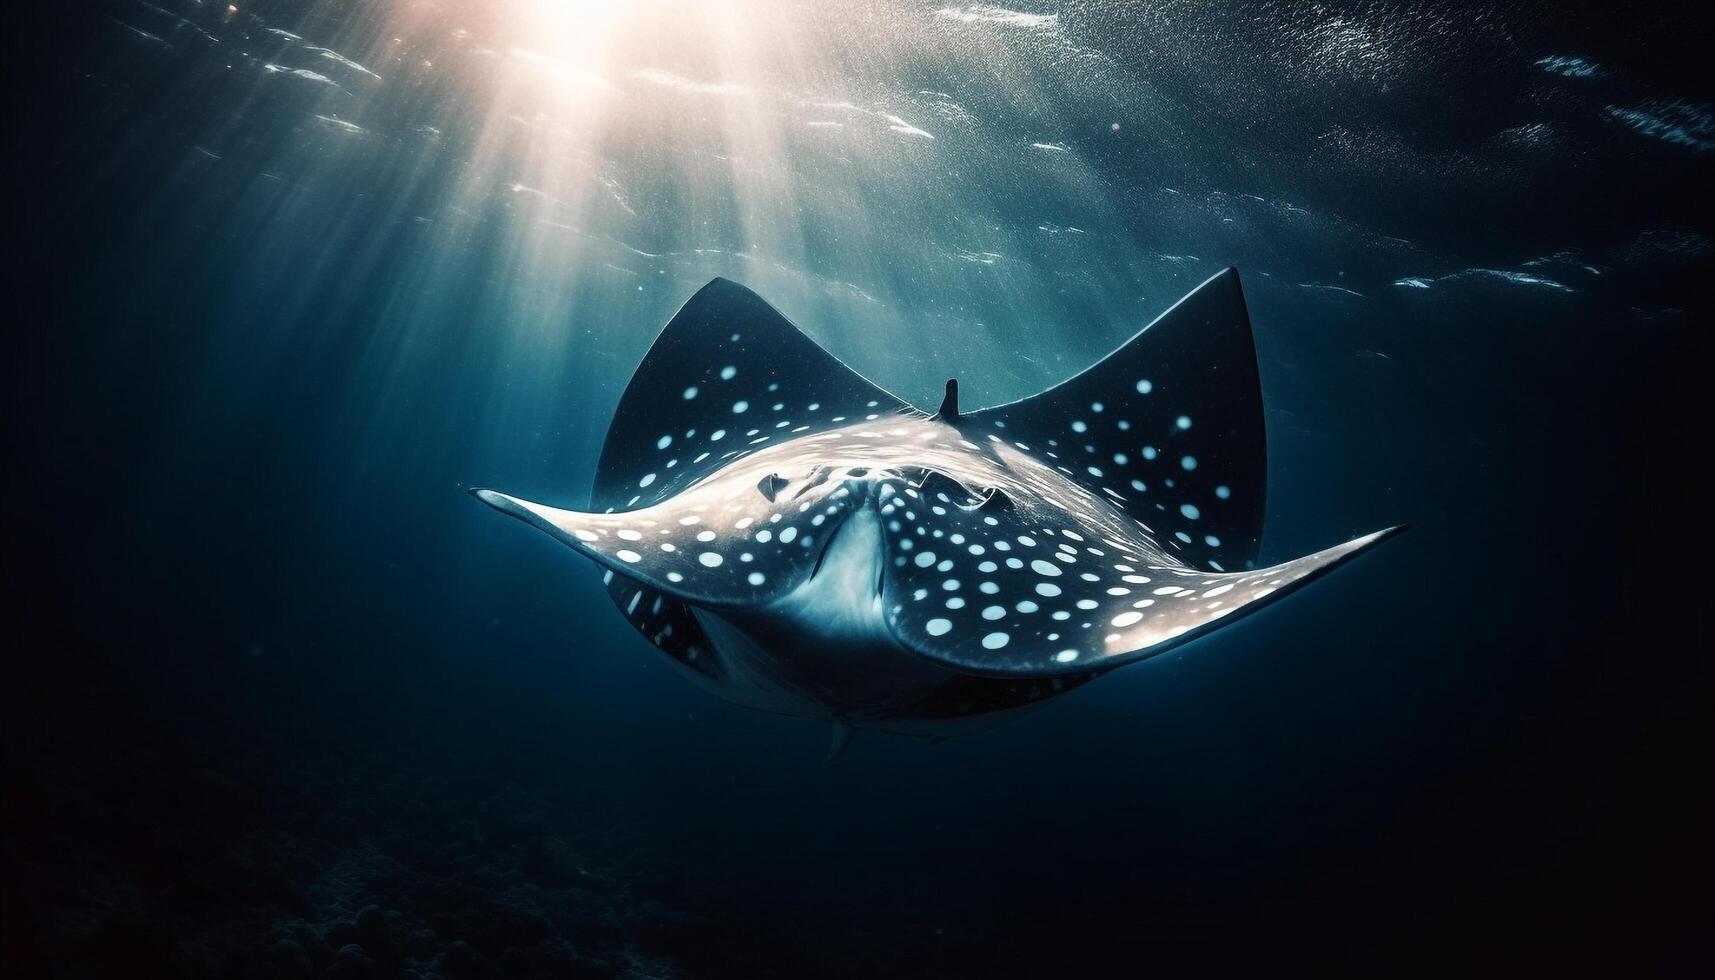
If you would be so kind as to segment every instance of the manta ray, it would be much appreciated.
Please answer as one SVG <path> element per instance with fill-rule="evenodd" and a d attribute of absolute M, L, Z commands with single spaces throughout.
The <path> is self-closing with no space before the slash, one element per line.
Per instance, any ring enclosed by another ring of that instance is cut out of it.
<path fill-rule="evenodd" d="M 690 679 L 722 699 L 766 711 L 832 720 L 836 755 L 856 727 L 939 739 L 978 730 L 1120 667 L 1158 654 L 1253 612 L 1404 528 L 1387 528 L 1272 567 L 1256 568 L 1267 486 L 1263 401 L 1250 322 L 1236 269 L 1213 276 L 1093 367 L 1034 396 L 977 411 L 961 411 L 957 380 L 949 380 L 938 411 L 924 412 L 870 381 L 822 348 L 754 292 L 720 277 L 699 290 L 665 326 L 622 395 L 596 468 L 593 512 L 561 509 L 478 487 L 470 491 L 485 503 L 546 532 L 604 568 L 607 590 L 629 622 Z"/>

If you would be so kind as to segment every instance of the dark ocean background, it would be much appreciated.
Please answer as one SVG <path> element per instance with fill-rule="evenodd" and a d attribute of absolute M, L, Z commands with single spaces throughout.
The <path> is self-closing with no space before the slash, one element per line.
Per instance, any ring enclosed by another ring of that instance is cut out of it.
<path fill-rule="evenodd" d="M 1707 466 L 1715 129 L 1709 31 L 1689 6 L 1417 3 L 640 3 L 98 1 L 7 8 L 6 618 L 3 967 L 8 977 L 1098 977 L 1334 969 L 1675 975 L 1708 963 L 1715 866 Z M 1222 266 L 1240 268 L 1254 323 L 1268 414 L 1271 483 L 1264 559 L 1278 561 L 1401 521 L 1413 531 L 1260 615 L 1076 691 L 991 733 L 937 746 L 866 732 L 832 765 L 821 725 L 731 708 L 690 687 L 612 609 L 593 565 L 466 497 L 470 484 L 582 507 L 613 405 L 661 323 L 716 274 L 751 286 L 865 375 L 927 407 L 955 374 L 968 407 L 1019 398 L 1078 371 Z"/>

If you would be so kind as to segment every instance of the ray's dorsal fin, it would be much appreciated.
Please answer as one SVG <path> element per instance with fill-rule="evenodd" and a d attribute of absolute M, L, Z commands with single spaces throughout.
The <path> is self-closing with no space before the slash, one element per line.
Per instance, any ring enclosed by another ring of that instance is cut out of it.
<path fill-rule="evenodd" d="M 1174 556 L 1194 566 L 1231 571 L 1252 567 L 1258 551 L 1264 514 L 1267 462 L 1262 396 L 1251 326 L 1237 271 L 1229 268 L 1207 280 L 1113 352 L 1077 376 L 1027 399 L 965 415 L 961 427 L 967 432 L 982 431 L 1043 457 L 1066 475 L 1147 525 Z"/>
<path fill-rule="evenodd" d="M 608 431 L 596 472 L 592 510 L 633 510 L 665 500 L 738 457 L 794 437 L 910 409 L 907 403 L 872 383 L 817 344 L 752 290 L 718 277 L 694 294 L 665 326 L 629 382 Z"/>
<path fill-rule="evenodd" d="M 948 379 L 946 383 L 944 398 L 939 408 L 932 418 L 950 423 L 960 422 L 958 383 L 956 379 Z"/>

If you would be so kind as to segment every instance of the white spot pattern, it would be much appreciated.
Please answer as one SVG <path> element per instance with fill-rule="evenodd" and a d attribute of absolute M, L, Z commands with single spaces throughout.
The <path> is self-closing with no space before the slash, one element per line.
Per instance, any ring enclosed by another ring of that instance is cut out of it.
<path fill-rule="evenodd" d="M 622 493 L 615 486 L 608 499 L 639 510 L 579 517 L 566 531 L 580 546 L 623 562 L 626 574 L 675 585 L 682 596 L 778 595 L 808 579 L 822 547 L 859 505 L 882 513 L 888 617 L 902 637 L 934 640 L 936 653 L 982 665 L 984 651 L 1018 663 L 1097 664 L 1107 657 L 1159 643 L 1293 583 L 1319 566 L 1310 557 L 1277 570 L 1210 572 L 1223 547 L 1253 548 L 1246 525 L 1230 523 L 1221 507 L 1253 507 L 1246 482 L 1196 439 L 1221 428 L 1172 374 L 1114 379 L 1104 390 L 1070 393 L 1062 415 L 999 413 L 956 429 L 911 414 L 848 372 L 795 358 L 779 363 L 774 349 L 789 349 L 764 323 L 733 334 L 651 387 L 682 393 L 682 429 L 652 425 L 632 444 L 641 450 Z M 787 483 L 773 501 L 762 496 L 757 483 L 776 471 Z M 655 606 L 626 593 L 635 618 Z M 924 471 L 945 478 L 931 494 L 921 484 Z M 643 540 L 648 557 L 617 543 Z"/>

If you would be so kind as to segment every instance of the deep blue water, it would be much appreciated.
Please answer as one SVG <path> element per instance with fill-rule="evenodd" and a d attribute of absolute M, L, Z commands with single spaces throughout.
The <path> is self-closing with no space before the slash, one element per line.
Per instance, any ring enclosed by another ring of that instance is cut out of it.
<path fill-rule="evenodd" d="M 4 963 L 12 976 L 1117 976 L 1290 967 L 1673 970 L 1705 955 L 1710 908 L 1711 638 L 1704 589 L 1712 160 L 1707 31 L 1674 7 L 1583 11 L 1508 5 L 699 4 L 123 3 L 21 12 L 7 31 L 12 219 L 8 440 Z M 1264 559 L 1283 560 L 1395 522 L 1414 530 L 1285 602 L 1158 659 L 1124 669 L 987 734 L 934 746 L 866 732 L 831 766 L 821 726 L 726 706 L 685 684 L 610 605 L 593 565 L 471 501 L 470 484 L 581 507 L 613 406 L 662 322 L 713 275 L 747 283 L 866 375 L 929 409 L 954 374 L 968 406 L 1008 402 L 1076 372 L 1226 264 L 1245 277 L 1268 411 L 1270 480 Z"/>

